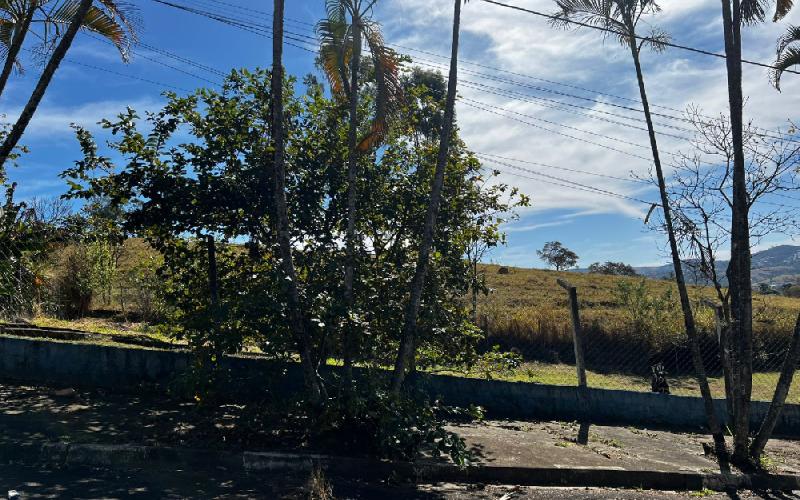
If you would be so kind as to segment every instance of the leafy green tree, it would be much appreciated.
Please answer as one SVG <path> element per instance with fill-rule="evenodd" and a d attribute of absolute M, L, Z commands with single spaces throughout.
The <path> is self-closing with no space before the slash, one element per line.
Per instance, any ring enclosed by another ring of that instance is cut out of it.
<path fill-rule="evenodd" d="M 148 115 L 143 126 L 132 109 L 101 125 L 117 138 L 108 143 L 122 162 L 118 165 L 100 153 L 93 137 L 86 129 L 76 131 L 85 156 L 65 173 L 73 196 L 101 196 L 124 208 L 123 232 L 144 237 L 163 255 L 162 277 L 172 330 L 196 348 L 230 353 L 253 341 L 272 357 L 289 360 L 301 352 L 288 320 L 289 308 L 280 254 L 270 246 L 275 199 L 258 186 L 265 165 L 272 168 L 274 139 L 270 134 L 271 88 L 269 72 L 233 72 L 220 91 L 203 90 L 184 98 L 170 94 L 163 110 Z M 420 80 L 408 79 L 403 85 L 412 98 L 398 111 L 402 119 L 389 129 L 380 157 L 359 159 L 373 165 L 359 178 L 363 198 L 359 229 L 370 247 L 359 260 L 359 280 L 353 292 L 361 342 L 352 361 L 366 367 L 382 367 L 396 360 L 408 291 L 393 284 L 412 280 L 418 242 L 429 201 L 429 187 L 436 170 L 439 129 L 418 127 L 419 119 L 444 113 L 445 99 L 434 89 L 444 85 L 441 75 L 431 74 Z M 321 86 L 307 78 L 305 94 L 295 96 L 293 81 L 284 82 L 286 194 L 292 255 L 299 283 L 298 292 L 312 344 L 312 360 L 315 368 L 330 358 L 344 359 L 343 326 L 348 320 L 336 293 L 346 252 L 341 247 L 341 229 L 347 218 L 347 185 L 345 181 L 348 123 L 341 121 L 340 102 L 327 98 Z M 462 300 L 471 283 L 464 254 L 477 238 L 495 245 L 502 238 L 496 227 L 524 198 L 515 190 L 487 179 L 479 162 L 455 133 L 451 145 L 428 278 L 423 292 L 417 332 L 418 366 L 473 363 L 481 333 L 471 322 Z M 206 239 L 210 234 L 215 240 L 219 304 L 215 313 L 211 306 Z M 433 90 L 424 81 L 434 81 Z"/>
<path fill-rule="evenodd" d="M 557 241 L 546 242 L 541 250 L 537 250 L 537 256 L 542 260 L 559 271 L 573 267 L 577 264 L 579 258 L 576 253 L 563 246 L 561 242 Z"/>
<path fill-rule="evenodd" d="M 588 269 L 589 273 L 623 276 L 637 276 L 638 274 L 635 269 L 631 266 L 622 262 L 612 262 L 608 261 L 602 264 L 598 262 L 591 264 Z"/>

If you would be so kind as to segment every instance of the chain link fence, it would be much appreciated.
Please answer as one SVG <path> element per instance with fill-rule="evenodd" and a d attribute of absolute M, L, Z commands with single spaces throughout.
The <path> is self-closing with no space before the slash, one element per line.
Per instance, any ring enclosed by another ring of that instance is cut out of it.
<path fill-rule="evenodd" d="M 559 385 L 578 385 L 570 305 L 567 292 L 556 283 L 557 276 L 573 281 L 577 292 L 588 387 L 651 392 L 668 391 L 672 394 L 692 396 L 700 395 L 677 294 L 671 282 L 589 275 L 541 273 L 513 283 L 488 276 L 493 291 L 478 300 L 478 324 L 486 334 L 486 347 L 498 345 L 503 349 L 520 353 L 525 361 L 511 376 L 513 380 Z M 783 297 L 755 295 L 754 300 L 753 400 L 768 401 L 772 398 L 782 365 L 789 348 L 800 301 Z M 713 394 L 721 399 L 726 394 L 720 344 L 720 331 L 710 299 L 713 295 L 713 289 L 692 289 L 692 303 L 698 329 L 700 349 Z M 800 403 L 800 377 L 795 377 L 787 403 Z"/>

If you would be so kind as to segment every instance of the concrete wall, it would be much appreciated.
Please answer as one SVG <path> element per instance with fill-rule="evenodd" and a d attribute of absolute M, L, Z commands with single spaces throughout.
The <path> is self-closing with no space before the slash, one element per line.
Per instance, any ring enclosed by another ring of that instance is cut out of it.
<path fill-rule="evenodd" d="M 589 389 L 582 395 L 576 387 L 569 387 L 472 379 L 434 375 L 418 375 L 413 381 L 429 395 L 451 405 L 466 406 L 471 404 L 483 406 L 491 415 L 513 418 L 576 420 L 587 419 L 592 423 L 699 428 L 705 427 L 705 416 L 701 398 L 615 390 Z M 181 351 L 165 351 L 61 342 L 0 336 L 0 378 L 36 383 L 44 383 L 129 390 L 135 390 L 145 385 L 164 386 L 172 382 L 191 365 L 191 354 Z M 231 378 L 230 391 L 241 396 L 263 395 L 268 388 L 280 392 L 293 392 L 302 389 L 302 375 L 297 365 L 276 363 L 257 358 L 229 357 L 223 363 Z M 776 430 L 778 434 L 800 437 L 800 405 L 786 405 Z M 756 402 L 752 405 L 753 425 L 757 425 L 766 413 L 769 403 Z M 720 417 L 726 414 L 723 401 L 716 401 Z M 325 375 L 332 375 L 335 369 L 329 369 Z"/>

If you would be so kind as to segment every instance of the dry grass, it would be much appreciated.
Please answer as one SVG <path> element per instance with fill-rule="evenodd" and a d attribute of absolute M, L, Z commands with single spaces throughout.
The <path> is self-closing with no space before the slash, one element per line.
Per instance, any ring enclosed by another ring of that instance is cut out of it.
<path fill-rule="evenodd" d="M 630 307 L 623 304 L 618 289 L 621 282 L 638 284 L 642 278 L 633 278 L 516 268 L 509 268 L 510 274 L 499 274 L 497 265 L 485 265 L 487 284 L 492 290 L 490 295 L 479 299 L 479 322 L 488 335 L 488 345 L 498 344 L 507 349 L 516 348 L 528 359 L 545 363 L 537 371 L 540 377 L 557 383 L 560 364 L 574 365 L 572 332 L 566 292 L 556 282 L 557 278 L 565 279 L 577 287 L 586 342 L 586 362 L 595 377 L 607 377 L 601 386 L 625 388 L 644 386 L 649 390 L 649 370 L 651 365 L 658 362 L 666 364 L 669 374 L 676 376 L 689 375 L 693 372 L 688 354 L 685 332 L 674 283 L 663 280 L 646 280 L 647 298 L 658 298 L 672 288 L 672 299 L 649 311 L 644 325 L 636 322 Z M 775 377 L 766 372 L 778 372 L 800 307 L 800 299 L 756 294 L 754 298 L 756 346 L 755 368 L 770 380 L 761 381 L 765 386 Z M 702 297 L 715 298 L 713 289 L 705 287 L 691 287 L 690 291 L 701 336 L 706 364 L 713 376 L 719 373 L 719 364 L 712 310 L 698 303 Z M 553 375 L 545 378 L 545 369 L 552 366 Z"/>

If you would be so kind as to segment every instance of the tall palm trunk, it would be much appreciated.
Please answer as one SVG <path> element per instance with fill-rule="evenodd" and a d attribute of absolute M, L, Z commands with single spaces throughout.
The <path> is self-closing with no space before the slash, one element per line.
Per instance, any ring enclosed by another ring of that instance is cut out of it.
<path fill-rule="evenodd" d="M 753 441 L 750 448 L 750 455 L 755 463 L 759 463 L 761 456 L 778 420 L 780 414 L 783 409 L 795 372 L 797 366 L 800 361 L 800 315 L 799 313 L 796 323 L 791 344 L 786 356 L 769 410 L 761 426 L 757 435 Z"/>
<path fill-rule="evenodd" d="M 657 178 L 673 264 L 687 335 L 689 340 L 693 364 L 700 388 L 710 429 L 713 436 L 718 457 L 726 457 L 724 439 L 705 371 L 698 340 L 696 326 L 684 276 L 670 208 L 668 195 L 646 91 L 643 74 L 640 63 L 639 50 L 635 37 L 629 43 L 636 71 L 640 95 L 646 120 Z"/>
<path fill-rule="evenodd" d="M 392 391 L 395 395 L 399 394 L 409 366 L 413 363 L 417 344 L 416 333 L 419 309 L 429 266 L 429 260 L 434 238 L 444 182 L 454 122 L 455 104 L 457 88 L 459 35 L 460 28 L 461 0 L 454 0 L 454 11 L 451 56 L 444 121 L 442 125 L 438 155 L 426 216 L 415 273 L 411 282 L 410 298 L 405 315 L 401 342 L 395 365 L 392 383 Z"/>
<path fill-rule="evenodd" d="M 748 461 L 750 403 L 752 390 L 752 361 L 753 355 L 751 266 L 748 193 L 746 184 L 743 142 L 743 105 L 741 51 L 741 12 L 739 0 L 722 0 L 722 5 L 732 140 L 734 153 L 731 239 L 731 258 L 727 273 L 731 302 L 730 340 L 735 358 L 734 375 L 734 420 L 733 424 L 734 442 L 734 460 L 738 463 L 744 463 Z"/>
<path fill-rule="evenodd" d="M 345 323 L 343 342 L 343 358 L 346 382 L 348 385 L 352 380 L 352 369 L 353 359 L 356 348 L 355 329 L 352 323 L 350 316 L 354 302 L 354 281 L 356 253 L 357 186 L 358 168 L 358 153 L 357 149 L 358 131 L 359 79 L 362 38 L 359 13 L 359 6 L 355 5 L 352 13 L 353 41 L 351 60 L 350 98 L 348 142 L 349 151 L 347 177 L 348 181 L 347 208 L 346 247 L 344 285 L 344 300 L 348 317 Z"/>
<path fill-rule="evenodd" d="M 274 5 L 273 36 L 273 66 L 271 84 L 272 98 L 272 118 L 273 138 L 275 146 L 274 157 L 274 197 L 277 232 L 282 271 L 287 279 L 283 280 L 288 303 L 290 327 L 298 345 L 305 382 L 309 391 L 311 403 L 315 406 L 320 406 L 326 398 L 325 390 L 319 380 L 312 357 L 313 344 L 302 309 L 297 282 L 297 276 L 293 261 L 285 186 L 285 156 L 283 114 L 283 68 L 282 64 L 283 42 L 284 0 L 275 0 Z"/>
<path fill-rule="evenodd" d="M 30 4 L 21 24 L 18 28 L 10 46 L 8 50 L 7 57 L 0 75 L 0 96 L 2 96 L 6 85 L 10 77 L 15 62 L 23 45 L 35 12 L 37 5 L 36 0 L 29 0 Z"/>
<path fill-rule="evenodd" d="M 38 107 L 55 73 L 70 47 L 88 12 L 94 0 L 82 0 L 66 31 L 53 52 L 30 98 L 11 131 L 0 148 L 0 166 L 4 165 L 9 156 L 17 145 Z"/>

